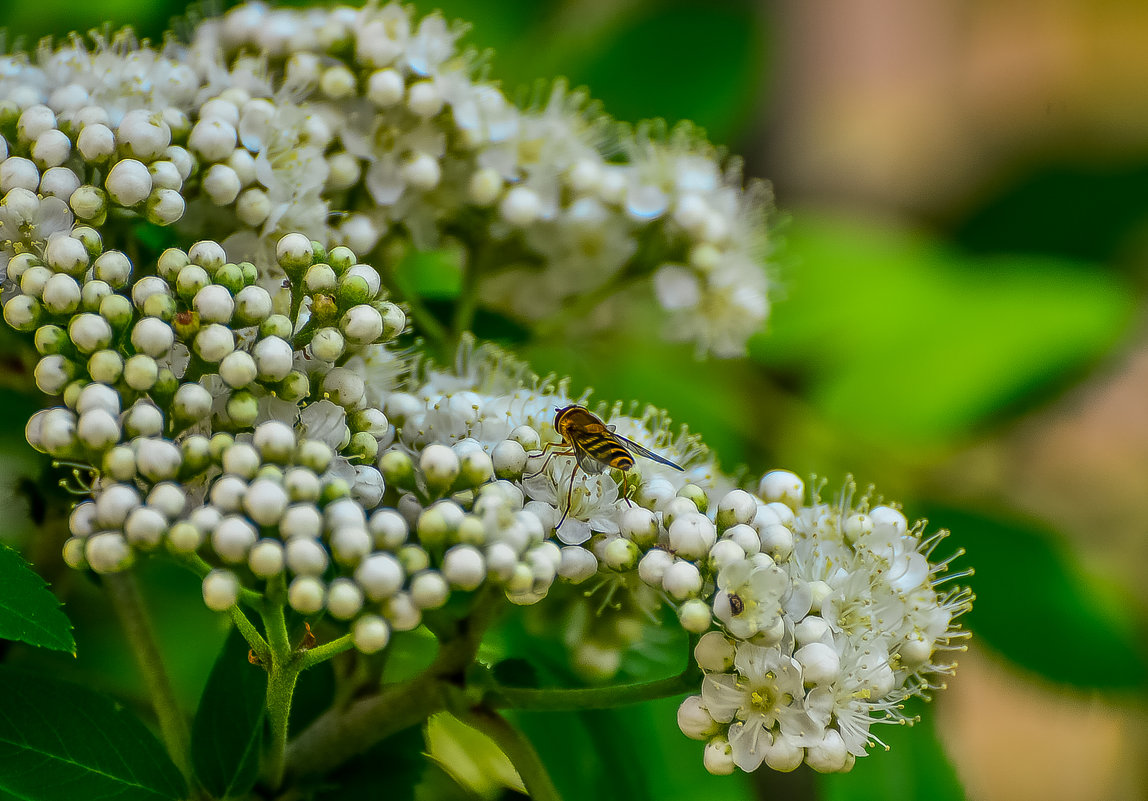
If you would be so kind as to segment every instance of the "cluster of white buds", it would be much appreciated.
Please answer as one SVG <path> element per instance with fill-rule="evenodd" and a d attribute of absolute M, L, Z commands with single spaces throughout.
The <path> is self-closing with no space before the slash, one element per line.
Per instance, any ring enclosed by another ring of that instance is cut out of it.
<path fill-rule="evenodd" d="M 274 9 L 252 2 L 200 23 L 187 47 L 170 42 L 160 50 L 136 43 L 129 31 L 89 48 L 77 36 L 58 48 L 45 44 L 31 61 L 21 53 L 0 58 L 0 122 L 12 118 L 0 138 L 0 196 L 17 188 L 63 201 L 80 221 L 99 227 L 109 214 L 202 231 L 227 244 L 229 254 L 269 270 L 274 242 L 290 230 L 369 255 L 384 241 L 428 249 L 463 240 L 484 242 L 478 289 L 484 303 L 533 323 L 588 291 L 604 292 L 644 274 L 648 295 L 665 310 L 667 334 L 719 355 L 737 355 L 768 315 L 767 282 L 763 266 L 767 191 L 760 183 L 744 188 L 739 166 L 685 125 L 668 132 L 653 124 L 625 130 L 562 82 L 526 110 L 515 107 L 496 84 L 476 78 L 478 55 L 458 48 L 461 29 L 435 14 L 416 20 L 407 6 L 368 4 L 363 9 Z M 653 255 L 639 243 L 655 239 L 664 244 Z"/>
<path fill-rule="evenodd" d="M 706 678 L 678 715 L 685 734 L 706 741 L 705 767 L 718 774 L 759 768 L 847 771 L 872 742 L 871 723 L 901 720 L 900 701 L 934 687 L 963 637 L 955 620 L 972 602 L 967 589 L 938 590 L 949 564 L 928 561 L 942 534 L 926 538 L 893 507 L 854 500 L 850 487 L 836 506 L 806 499 L 803 481 L 783 470 L 767 474 L 753 493 L 735 488 L 694 435 L 672 432 L 664 412 L 600 405 L 592 409 L 638 460 L 623 471 L 573 454 L 555 426 L 556 409 L 588 403 L 563 381 L 541 380 L 504 353 L 464 336 L 453 370 L 419 362 L 389 344 L 408 327 L 404 310 L 388 299 L 381 273 L 355 256 L 438 246 L 449 236 L 484 243 L 483 263 L 470 263 L 482 301 L 526 319 L 546 315 L 577 294 L 609 294 L 617 279 L 644 275 L 677 334 L 718 355 L 737 353 L 767 314 L 766 282 L 757 258 L 764 205 L 759 186 L 744 190 L 738 170 L 691 130 L 619 132 L 610 155 L 602 149 L 607 121 L 562 85 L 529 110 L 514 108 L 496 86 L 473 79 L 474 58 L 455 49 L 459 33 L 435 14 L 416 22 L 405 7 L 369 3 L 362 9 L 273 10 L 251 3 L 200 24 L 190 45 L 153 50 L 122 36 L 87 51 L 78 38 L 37 55 L 0 57 L 0 279 L 4 321 L 34 341 L 36 387 L 62 404 L 33 415 L 25 430 L 31 446 L 73 466 L 87 496 L 71 514 L 65 560 L 75 568 L 117 573 L 147 553 L 172 553 L 201 572 L 206 606 L 222 612 L 256 597 L 346 625 L 361 652 L 375 652 L 457 594 L 492 585 L 514 604 L 537 604 L 561 581 L 600 588 L 608 604 L 581 597 L 567 641 L 583 673 L 607 678 L 642 632 L 637 619 L 667 602 L 686 631 L 701 638 L 694 655 Z M 155 226 L 175 223 L 205 238 L 190 247 L 146 250 Z"/>

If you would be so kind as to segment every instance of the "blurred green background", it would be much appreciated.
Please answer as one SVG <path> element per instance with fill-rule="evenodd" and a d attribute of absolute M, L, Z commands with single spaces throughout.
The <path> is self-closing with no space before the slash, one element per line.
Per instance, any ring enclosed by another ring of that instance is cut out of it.
<path fill-rule="evenodd" d="M 700 746 L 679 736 L 671 704 L 576 716 L 561 723 L 574 745 L 542 738 L 543 755 L 574 799 L 588 776 L 653 773 L 654 782 L 618 781 L 593 791 L 628 800 L 814 796 L 829 799 L 1128 799 L 1148 796 L 1145 701 L 1148 592 L 1148 349 L 1144 321 L 1148 226 L 1148 5 L 1114 0 L 898 0 L 658 1 L 449 0 L 416 5 L 472 21 L 469 43 L 494 50 L 489 71 L 511 91 L 558 74 L 587 87 L 617 119 L 692 119 L 745 161 L 747 174 L 772 181 L 777 201 L 770 270 L 776 286 L 773 316 L 742 361 L 697 362 L 690 348 L 666 345 L 639 321 L 632 330 L 527 350 L 536 371 L 566 373 L 601 397 L 653 402 L 704 435 L 729 469 L 782 467 L 827 478 L 829 496 L 849 473 L 953 534 L 946 544 L 969 552 L 957 565 L 975 567 L 976 608 L 967 621 L 976 635 L 956 677 L 914 730 L 887 733 L 894 750 L 861 760 L 851 776 L 713 779 L 701 771 Z M 183 4 L 134 0 L 87 2 L 4 3 L 9 40 L 31 47 L 43 35 L 131 22 L 142 37 L 157 38 Z M 177 665 L 181 692 L 194 699 L 222 639 L 221 623 L 200 608 L 195 580 L 153 569 L 151 585 L 164 636 L 172 645 L 199 637 L 204 650 Z M 67 578 L 50 547 L 29 554 L 55 580 L 84 639 L 103 645 L 94 655 L 108 688 L 132 696 L 132 671 L 121 651 L 106 646 L 99 598 L 88 582 Z M 0 437 L 0 495 L 9 509 L 27 507 L 16 482 L 39 467 L 16 429 Z M 15 355 L 6 362 L 6 403 L 24 414 L 32 381 Z M 10 513 L 4 539 L 20 542 L 28 526 Z M 563 760 L 564 748 L 574 748 L 592 764 Z"/>

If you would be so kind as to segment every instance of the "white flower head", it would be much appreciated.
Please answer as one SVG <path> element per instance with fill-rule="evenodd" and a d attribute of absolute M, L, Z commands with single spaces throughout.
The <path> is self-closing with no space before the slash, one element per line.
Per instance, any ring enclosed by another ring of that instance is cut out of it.
<path fill-rule="evenodd" d="M 702 685 L 702 704 L 715 721 L 730 724 L 729 735 L 735 762 L 742 770 L 751 771 L 760 766 L 770 746 L 780 739 L 801 746 L 819 734 L 819 728 L 810 717 L 803 704 L 804 694 L 800 665 L 778 647 L 761 647 L 746 643 L 738 643 L 733 673 L 712 673 L 706 676 Z"/>

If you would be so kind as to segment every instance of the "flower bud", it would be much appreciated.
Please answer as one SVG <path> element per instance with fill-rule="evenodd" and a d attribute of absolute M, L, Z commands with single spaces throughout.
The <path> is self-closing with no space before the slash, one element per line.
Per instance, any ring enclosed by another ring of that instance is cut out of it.
<path fill-rule="evenodd" d="M 383 649 L 389 641 L 390 635 L 390 626 L 384 618 L 373 614 L 368 614 L 358 618 L 352 626 L 352 637 L 356 648 L 361 652 L 367 654 L 375 653 Z M 408 627 L 399 627 L 399 630 L 408 630 L 417 626 L 416 622 Z"/>
<path fill-rule="evenodd" d="M 794 510 L 798 509 L 804 501 L 804 483 L 797 475 L 789 471 L 781 470 L 775 470 L 767 473 L 763 476 L 759 484 L 758 495 L 767 502 L 780 502 Z"/>

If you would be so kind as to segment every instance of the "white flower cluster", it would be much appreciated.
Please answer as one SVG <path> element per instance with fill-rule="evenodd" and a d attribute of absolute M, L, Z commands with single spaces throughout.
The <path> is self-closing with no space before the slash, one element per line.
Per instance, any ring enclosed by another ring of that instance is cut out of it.
<path fill-rule="evenodd" d="M 564 381 L 538 378 L 509 356 L 464 335 L 454 369 L 442 369 L 393 346 L 408 322 L 376 271 L 355 252 L 385 253 L 396 240 L 432 247 L 448 235 L 473 240 L 479 292 L 502 297 L 518 316 L 546 314 L 572 298 L 644 275 L 681 334 L 718 353 L 736 353 L 766 314 L 765 281 L 755 257 L 762 205 L 712 149 L 687 131 L 665 137 L 614 130 L 560 86 L 535 109 L 516 110 L 494 86 L 472 79 L 473 58 L 455 50 L 458 33 L 433 14 L 416 23 L 400 5 L 297 11 L 250 4 L 201 24 L 191 45 L 154 51 L 123 37 L 88 50 L 79 43 L 0 59 L 0 299 L 6 324 L 31 336 L 37 351 L 36 386 L 63 404 L 34 414 L 25 428 L 30 445 L 73 467 L 85 499 L 73 509 L 64 556 L 71 566 L 107 574 L 129 568 L 142 553 L 172 553 L 202 574 L 204 603 L 221 612 L 256 597 L 345 625 L 361 652 L 375 652 L 457 594 L 492 585 L 515 604 L 536 604 L 560 581 L 602 584 L 617 626 L 570 642 L 588 673 L 606 677 L 640 633 L 634 618 L 653 604 L 670 603 L 684 629 L 701 638 L 694 655 L 707 677 L 678 715 L 684 733 L 707 741 L 704 764 L 716 774 L 757 768 L 847 770 L 871 742 L 870 723 L 899 719 L 898 704 L 949 670 L 969 592 L 936 590 L 948 563 L 928 562 L 940 535 L 924 540 L 892 506 L 805 501 L 804 484 L 790 472 L 769 472 L 752 495 L 722 475 L 696 436 L 672 433 L 664 412 L 600 405 L 592 409 L 638 460 L 624 471 L 563 451 L 555 410 L 588 402 Z M 148 255 L 139 230 L 176 222 L 201 242 Z M 508 273 L 482 272 L 500 263 L 523 265 Z"/>
<path fill-rule="evenodd" d="M 900 711 L 904 700 L 940 686 L 935 677 L 953 672 L 952 652 L 961 650 L 966 635 L 953 621 L 971 607 L 972 595 L 966 587 L 940 591 L 937 586 L 965 574 L 944 575 L 949 563 L 930 564 L 927 558 L 946 532 L 922 540 L 920 525 L 910 529 L 903 514 L 892 506 L 851 503 L 851 486 L 836 506 L 817 501 L 803 506 L 803 487 L 794 475 L 778 470 L 763 477 L 758 494 L 773 501 L 763 505 L 738 490 L 727 496 L 717 519 L 726 525 L 722 541 L 749 545 L 748 557 L 719 562 L 714 549 L 710 552 L 716 571 L 713 611 L 722 628 L 702 635 L 694 654 L 705 675 L 700 694 L 686 698 L 679 710 L 679 726 L 690 737 L 707 741 L 704 762 L 711 772 L 753 771 L 763 763 L 776 770 L 790 771 L 804 762 L 820 772 L 848 771 L 877 739 L 869 730 L 873 723 L 911 723 Z M 755 539 L 763 550 L 751 553 Z"/>
<path fill-rule="evenodd" d="M 389 240 L 427 249 L 462 240 L 484 303 L 533 322 L 592 292 L 605 301 L 639 277 L 667 315 L 666 332 L 718 355 L 737 355 L 768 314 L 767 281 L 763 270 L 766 191 L 757 183 L 743 189 L 739 166 L 685 126 L 667 134 L 654 125 L 630 131 L 605 118 L 583 95 L 557 83 L 547 99 L 527 109 L 516 108 L 496 85 L 474 77 L 478 57 L 457 47 L 460 30 L 436 14 L 417 20 L 401 5 L 278 10 L 252 2 L 200 23 L 189 46 L 140 47 L 127 32 L 88 49 L 78 37 L 55 49 L 45 44 L 32 61 L 21 53 L 0 58 L 0 139 L 0 196 L 18 188 L 66 202 L 79 220 L 98 227 L 109 213 L 140 215 L 159 226 L 175 223 L 223 241 L 232 260 L 249 259 L 273 273 L 272 246 L 284 232 L 299 231 L 329 247 L 341 243 L 364 255 Z"/>

